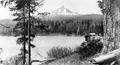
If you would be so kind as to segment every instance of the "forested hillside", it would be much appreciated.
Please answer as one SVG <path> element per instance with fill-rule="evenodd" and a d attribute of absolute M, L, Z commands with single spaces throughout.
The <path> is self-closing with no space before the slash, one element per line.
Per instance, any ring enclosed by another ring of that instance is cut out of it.
<path fill-rule="evenodd" d="M 92 14 L 88 14 L 90 15 L 81 15 L 67 16 L 68 15 L 64 16 L 63 15 L 55 16 L 48 16 L 41 19 L 40 18 L 40 22 L 46 25 L 47 26 L 49 27 L 45 30 L 43 31 L 47 34 L 51 34 L 54 33 L 66 35 L 83 35 L 88 33 L 92 33 L 93 32 L 99 34 L 103 34 L 103 19 L 102 15 Z"/>
<path fill-rule="evenodd" d="M 17 22 L 13 21 L 10 19 L 2 19 L 4 20 L 0 20 L 0 25 L 1 23 L 0 28 L 0 35 L 8 35 L 8 36 L 12 34 L 13 33 L 13 29 L 15 25 Z"/>
<path fill-rule="evenodd" d="M 32 21 L 32 32 L 37 34 L 38 35 L 59 35 L 57 34 L 64 35 L 82 35 L 93 32 L 99 34 L 103 34 L 103 19 L 102 15 L 92 14 L 88 14 L 90 15 L 83 15 L 67 16 L 62 16 L 64 15 L 58 16 L 51 16 L 41 17 L 43 18 L 39 17 L 40 18 L 36 17 L 30 21 Z M 1 20 L 0 23 L 1 23 L 11 28 L 6 28 L 2 26 L 0 26 L 1 30 L 0 34 L 3 35 L 15 35 L 15 34 L 19 35 L 20 34 L 15 32 L 17 32 L 16 29 L 17 28 L 19 28 L 19 26 L 23 27 L 20 25 L 24 23 L 20 22 L 22 23 L 19 22 L 19 23 L 8 19 L 4 20 Z M 17 25 L 15 24 L 17 23 Z"/>

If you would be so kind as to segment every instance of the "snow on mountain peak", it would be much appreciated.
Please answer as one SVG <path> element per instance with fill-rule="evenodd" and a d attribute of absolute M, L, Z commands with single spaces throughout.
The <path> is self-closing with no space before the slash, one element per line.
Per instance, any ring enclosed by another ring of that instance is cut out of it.
<path fill-rule="evenodd" d="M 68 9 L 63 6 L 55 10 L 50 13 L 52 15 L 79 15 L 79 14 Z"/>

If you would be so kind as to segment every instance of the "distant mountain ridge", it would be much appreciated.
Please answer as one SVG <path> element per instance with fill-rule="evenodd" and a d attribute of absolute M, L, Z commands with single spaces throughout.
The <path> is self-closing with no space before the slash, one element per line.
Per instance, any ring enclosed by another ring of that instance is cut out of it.
<path fill-rule="evenodd" d="M 51 12 L 50 11 L 50 15 L 79 15 L 79 13 L 75 12 L 72 11 L 68 9 L 63 6 L 61 6 L 61 7 Z"/>
<path fill-rule="evenodd" d="M 3 19 L 1 20 L 0 21 L 0 35 L 3 34 L 8 34 L 6 33 L 12 31 L 12 30 L 17 22 L 13 21 L 10 19 Z"/>
<path fill-rule="evenodd" d="M 85 15 L 71 15 L 73 16 L 69 15 L 65 15 L 67 16 L 62 15 L 58 15 L 50 16 L 38 17 L 40 18 L 44 20 L 44 19 L 49 20 L 58 20 L 67 19 L 65 18 L 70 19 L 74 18 L 79 20 L 80 19 L 96 19 L 94 20 L 98 19 L 97 20 L 101 19 L 99 20 L 103 19 L 103 15 L 97 14 L 87 14 Z M 10 20 L 12 19 L 2 19 L 1 21 L 0 19 L 0 24 L 10 27 L 14 27 L 17 22 L 15 21 Z M 0 29 L 2 27 L 4 27 L 0 25 Z"/>
<path fill-rule="evenodd" d="M 44 12 L 37 16 L 34 17 L 39 18 L 43 20 L 58 20 L 71 19 L 103 19 L 103 16 L 99 14 L 89 14 L 83 15 L 76 12 L 74 12 L 64 6 L 61 6 L 61 7 L 57 9 L 50 12 Z"/>
<path fill-rule="evenodd" d="M 78 19 L 76 20 L 86 19 L 90 19 L 99 20 L 103 19 L 103 15 L 97 14 L 87 14 L 85 15 L 55 15 L 41 16 L 37 16 L 37 18 L 39 18 L 43 20 L 56 20 L 54 21 L 59 20 L 72 19 Z"/>
<path fill-rule="evenodd" d="M 5 26 L 10 27 L 16 26 L 15 25 L 17 22 L 10 19 L 2 19 L 1 21 L 0 19 L 0 24 L 5 25 L 3 26 L 2 26 L 0 25 L 0 27 L 4 27 Z"/>

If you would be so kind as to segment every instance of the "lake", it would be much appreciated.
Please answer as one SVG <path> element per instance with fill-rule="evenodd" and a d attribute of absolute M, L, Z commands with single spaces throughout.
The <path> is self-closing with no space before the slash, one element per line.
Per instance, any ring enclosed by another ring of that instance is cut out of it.
<path fill-rule="evenodd" d="M 46 57 L 47 57 L 46 52 L 53 47 L 56 46 L 68 47 L 75 48 L 77 46 L 81 45 L 81 43 L 85 40 L 84 37 L 80 36 L 38 36 L 34 39 L 33 44 L 37 45 L 36 46 L 36 47 L 32 49 L 32 59 L 38 59 L 43 60 L 45 56 Z M 20 52 L 21 45 L 16 45 L 16 43 L 17 37 L 8 36 L 10 37 L 6 36 L 0 36 L 0 48 L 3 48 L 4 51 L 2 52 L 0 56 L 2 60 L 3 59 L 4 60 L 8 58 L 9 57 L 16 55 Z M 40 55 L 38 55 L 39 52 Z"/>

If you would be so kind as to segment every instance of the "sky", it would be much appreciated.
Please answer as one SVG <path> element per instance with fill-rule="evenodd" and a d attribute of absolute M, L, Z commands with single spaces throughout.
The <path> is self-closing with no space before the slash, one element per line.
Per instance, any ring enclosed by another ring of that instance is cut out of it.
<path fill-rule="evenodd" d="M 59 8 L 64 5 L 64 7 L 70 9 L 71 11 L 78 12 L 80 14 L 101 14 L 100 8 L 98 6 L 97 1 L 99 0 L 45 0 L 43 7 L 39 8 L 39 10 L 37 11 L 42 12 L 46 11 L 49 12 L 55 10 L 58 8 Z M 11 19 L 14 17 L 10 14 L 12 14 L 11 10 L 10 12 L 7 6 L 5 9 L 4 7 L 0 5 L 0 19 L 7 19 L 7 18 Z"/>

